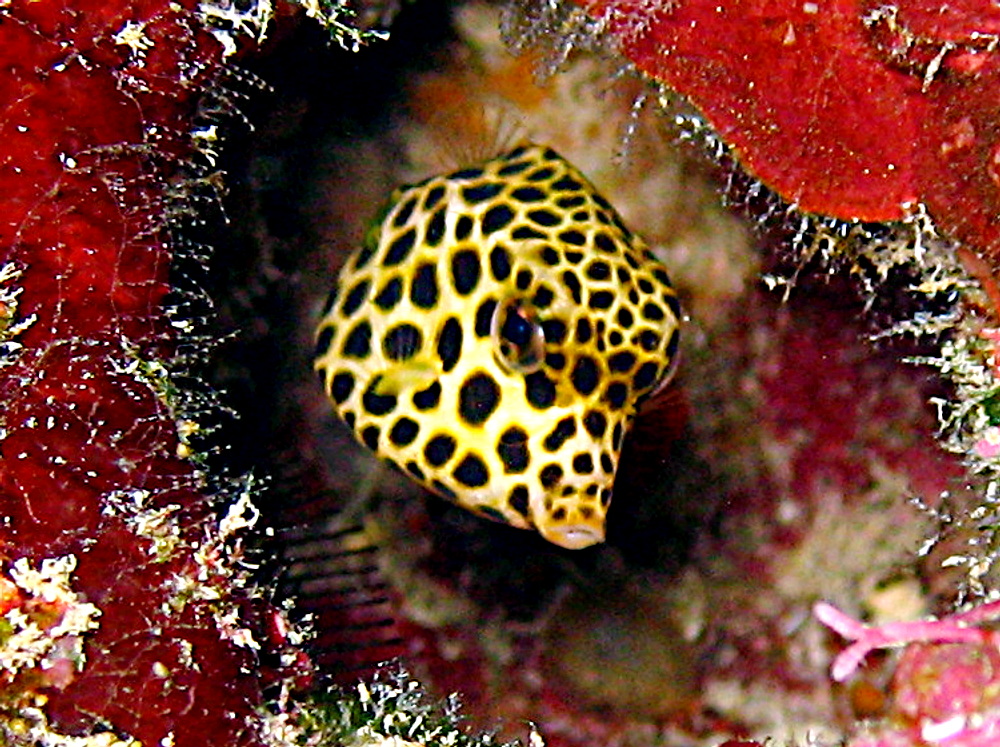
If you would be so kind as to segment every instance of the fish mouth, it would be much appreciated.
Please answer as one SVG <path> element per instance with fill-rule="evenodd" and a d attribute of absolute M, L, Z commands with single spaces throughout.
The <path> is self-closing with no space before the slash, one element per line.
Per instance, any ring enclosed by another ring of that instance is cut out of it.
<path fill-rule="evenodd" d="M 606 531 L 605 524 L 607 503 L 610 499 L 612 475 L 610 479 L 595 482 L 588 481 L 585 487 L 580 485 L 562 485 L 557 496 L 550 493 L 535 496 L 531 508 L 531 521 L 541 536 L 551 543 L 567 549 L 576 550 L 585 548 L 604 542 Z"/>
<path fill-rule="evenodd" d="M 542 525 L 537 528 L 539 532 L 547 541 L 564 548 L 574 550 L 583 549 L 605 541 L 605 531 L 603 523 L 582 520 L 574 522 L 563 522 L 556 524 Z"/>

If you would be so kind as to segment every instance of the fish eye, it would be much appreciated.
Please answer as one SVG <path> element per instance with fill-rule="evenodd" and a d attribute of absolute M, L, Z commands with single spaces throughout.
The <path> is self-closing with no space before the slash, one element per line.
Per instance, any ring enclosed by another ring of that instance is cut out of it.
<path fill-rule="evenodd" d="M 491 323 L 491 333 L 495 347 L 495 355 L 498 361 L 507 371 L 527 374 L 538 370 L 543 366 L 545 355 L 545 343 L 544 332 L 536 311 L 523 299 L 509 299 L 496 306 Z"/>

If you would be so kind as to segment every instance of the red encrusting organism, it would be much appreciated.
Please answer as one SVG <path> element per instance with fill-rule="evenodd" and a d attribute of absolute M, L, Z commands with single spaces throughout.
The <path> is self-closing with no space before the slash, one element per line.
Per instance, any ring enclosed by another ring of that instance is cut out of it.
<path fill-rule="evenodd" d="M 603 19 L 625 54 L 645 73 L 688 98 L 736 153 L 742 165 L 785 200 L 806 212 L 848 220 L 881 221 L 901 219 L 921 201 L 944 230 L 975 248 L 1000 256 L 1000 135 L 993 125 L 1000 110 L 1000 52 L 994 47 L 1000 28 L 1000 8 L 983 2 L 940 3 L 917 0 L 889 5 L 855 0 L 804 2 L 745 0 L 721 4 L 712 0 L 678 3 L 625 0 L 579 0 L 592 16 Z"/>
<path fill-rule="evenodd" d="M 0 631 L 0 647 L 19 645 L 15 632 L 35 626 L 54 637 L 63 627 L 60 617 L 78 601 L 89 612 L 70 640 L 84 658 L 53 655 L 51 646 L 6 672 L 0 699 L 0 734 L 15 726 L 83 736 L 108 729 L 150 745 L 247 745 L 261 742 L 253 716 L 262 699 L 255 663 L 264 633 L 244 614 L 254 605 L 238 587 L 239 529 L 255 521 L 254 508 L 241 500 L 220 525 L 187 442 L 198 422 L 185 418 L 168 371 L 184 321 L 170 318 L 171 210 L 182 208 L 194 152 L 191 134 L 200 96 L 221 67 L 222 49 L 191 2 L 78 2 L 9 2 L 0 6 L 0 261 L 4 283 L 0 396 L 0 579 L 21 578 L 22 588 L 3 580 L 3 611 L 23 613 L 13 631 Z M 46 563 L 65 572 L 56 583 L 68 601 L 47 612 L 43 578 L 32 575 Z M 44 702 L 43 717 L 19 718 L 19 708 Z"/>

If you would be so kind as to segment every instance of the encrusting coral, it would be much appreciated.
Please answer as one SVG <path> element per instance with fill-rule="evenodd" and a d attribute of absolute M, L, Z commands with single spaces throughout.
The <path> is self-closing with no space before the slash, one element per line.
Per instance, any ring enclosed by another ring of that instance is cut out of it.
<path fill-rule="evenodd" d="M 4 617 L 0 623 L 0 740 L 7 744 L 229 744 L 260 744 L 264 736 L 258 714 L 267 686 L 284 686 L 308 668 L 290 649 L 297 634 L 283 622 L 283 611 L 256 597 L 249 585 L 243 541 L 258 520 L 252 478 L 210 476 L 202 467 L 220 407 L 214 397 L 190 386 L 199 321 L 183 313 L 169 278 L 181 224 L 214 198 L 213 129 L 233 99 L 238 82 L 224 72 L 223 57 L 249 27 L 260 33 L 257 16 L 194 3 L 8 3 L 0 6 L 2 215 L 0 219 L 0 334 L 3 342 L 0 372 L 0 584 Z M 259 664 L 286 656 L 269 676 Z"/>

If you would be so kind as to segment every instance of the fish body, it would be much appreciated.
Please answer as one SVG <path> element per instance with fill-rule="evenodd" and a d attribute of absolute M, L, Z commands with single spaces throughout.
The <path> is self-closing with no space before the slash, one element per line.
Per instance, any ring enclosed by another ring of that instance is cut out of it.
<path fill-rule="evenodd" d="M 666 270 L 582 174 L 550 148 L 524 144 L 488 162 L 396 190 L 361 245 L 343 267 L 318 327 L 315 366 L 337 413 L 364 444 L 434 492 L 482 516 L 538 532 L 557 545 L 577 549 L 601 542 L 622 443 L 640 401 L 666 382 L 675 367 L 681 311 Z"/>

